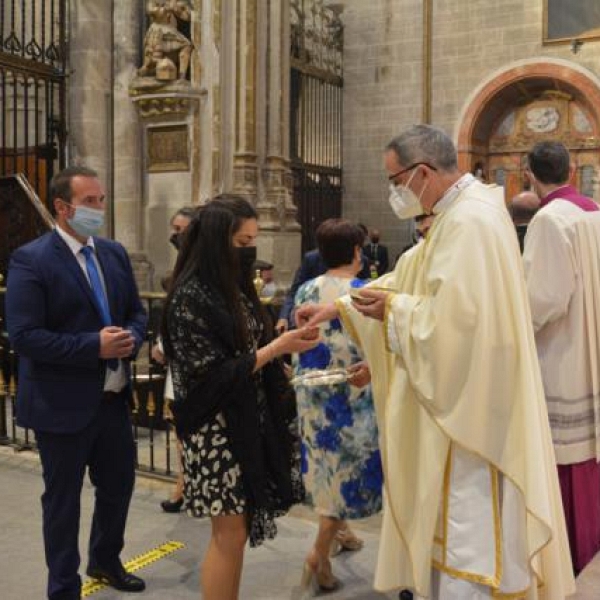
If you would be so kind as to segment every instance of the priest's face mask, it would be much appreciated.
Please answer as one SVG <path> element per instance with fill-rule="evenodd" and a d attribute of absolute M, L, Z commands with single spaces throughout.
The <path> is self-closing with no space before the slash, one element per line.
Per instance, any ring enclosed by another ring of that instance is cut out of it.
<path fill-rule="evenodd" d="M 392 209 L 398 218 L 402 220 L 413 218 L 424 213 L 424 210 L 421 201 L 428 184 L 428 179 L 423 182 L 417 195 L 411 186 L 419 172 L 419 167 L 427 166 L 435 170 L 435 168 L 424 162 L 417 162 L 387 177 L 390 181 L 390 191 L 389 202 Z M 405 175 L 409 176 L 406 182 L 402 183 L 401 176 Z"/>

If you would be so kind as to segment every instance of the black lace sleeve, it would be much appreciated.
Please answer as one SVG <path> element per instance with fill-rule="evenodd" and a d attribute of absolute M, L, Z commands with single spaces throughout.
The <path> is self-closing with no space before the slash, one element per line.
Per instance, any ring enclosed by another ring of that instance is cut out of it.
<path fill-rule="evenodd" d="M 210 292 L 194 280 L 189 280 L 175 294 L 169 310 L 168 326 L 172 353 L 170 359 L 175 395 L 173 410 L 178 431 L 183 433 L 192 431 L 209 418 L 232 403 L 240 402 L 253 386 L 252 374 L 256 360 L 255 352 L 236 353 L 228 343 L 228 333 L 232 327 L 230 318 Z"/>

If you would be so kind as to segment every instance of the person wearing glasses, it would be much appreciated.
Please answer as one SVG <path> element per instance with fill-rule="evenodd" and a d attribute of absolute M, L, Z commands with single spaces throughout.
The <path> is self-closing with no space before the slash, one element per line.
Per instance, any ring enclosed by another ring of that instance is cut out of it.
<path fill-rule="evenodd" d="M 432 599 L 512 597 L 538 598 L 542 587 L 545 600 L 562 600 L 575 591 L 559 487 L 519 248 L 501 188 L 480 183 L 473 175 L 460 173 L 455 145 L 443 131 L 428 125 L 415 125 L 391 141 L 384 151 L 384 165 L 390 182 L 390 204 L 398 217 L 405 220 L 424 213 L 437 215 L 425 241 L 397 265 L 396 270 L 361 289 L 359 301 L 345 295 L 333 304 L 300 306 L 296 312 L 299 325 L 311 325 L 340 316 L 344 327 L 361 347 L 370 368 L 384 474 L 384 513 L 375 583 L 377 590 L 405 589 L 404 593 Z"/>

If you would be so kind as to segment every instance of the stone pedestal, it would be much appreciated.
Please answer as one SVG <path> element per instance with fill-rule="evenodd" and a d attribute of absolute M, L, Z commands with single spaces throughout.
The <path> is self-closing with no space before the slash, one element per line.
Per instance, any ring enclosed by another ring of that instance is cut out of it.
<path fill-rule="evenodd" d="M 142 230 L 143 245 L 148 259 L 153 266 L 153 289 L 160 289 L 160 280 L 172 268 L 177 254 L 168 242 L 170 217 L 179 209 L 194 203 L 193 183 L 195 167 L 192 163 L 193 149 L 197 141 L 197 133 L 194 129 L 194 118 L 203 92 L 179 81 L 173 89 L 165 88 L 153 93 L 135 93 L 132 99 L 136 106 L 142 127 L 144 199 Z"/>

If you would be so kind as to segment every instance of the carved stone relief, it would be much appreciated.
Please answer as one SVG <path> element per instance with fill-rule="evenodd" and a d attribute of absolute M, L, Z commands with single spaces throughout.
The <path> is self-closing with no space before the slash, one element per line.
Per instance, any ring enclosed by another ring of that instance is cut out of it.
<path fill-rule="evenodd" d="M 186 124 L 178 124 L 180 125 L 158 126 L 149 126 L 147 129 L 147 172 L 189 171 L 190 167 L 189 160 L 189 149 L 188 128 Z"/>

